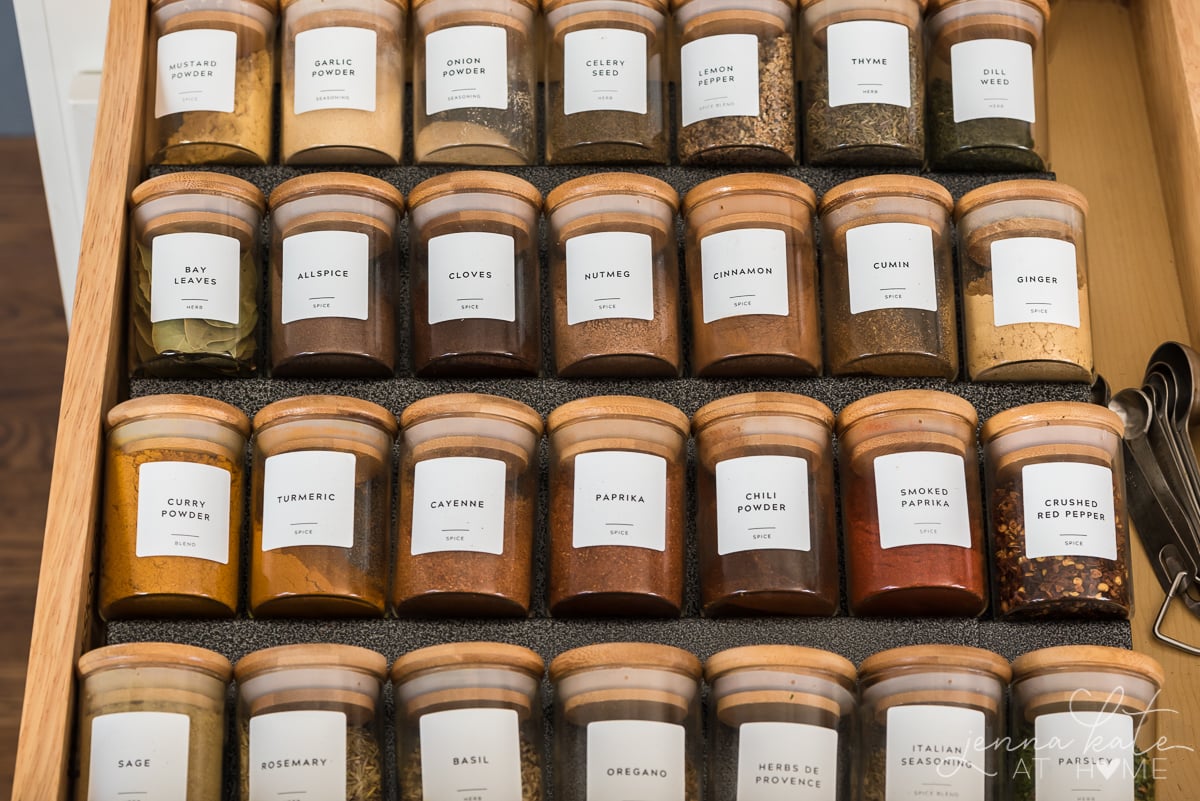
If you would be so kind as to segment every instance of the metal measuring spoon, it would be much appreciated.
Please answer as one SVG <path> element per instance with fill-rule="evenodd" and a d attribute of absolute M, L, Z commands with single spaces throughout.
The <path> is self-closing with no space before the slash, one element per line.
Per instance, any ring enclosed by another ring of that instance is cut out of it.
<path fill-rule="evenodd" d="M 1167 393 L 1166 380 L 1162 374 L 1151 372 L 1146 377 L 1146 383 L 1143 391 L 1150 397 L 1153 407 L 1153 413 L 1149 421 L 1148 439 L 1157 461 L 1170 489 L 1179 501 L 1188 517 L 1190 531 L 1200 531 L 1200 495 L 1193 488 L 1182 458 L 1177 446 L 1175 432 L 1168 421 L 1170 411 L 1167 405 Z M 1193 539 L 1192 553 L 1200 552 L 1200 536 Z"/>
<path fill-rule="evenodd" d="M 1197 380 L 1200 375 L 1200 354 L 1186 345 L 1176 342 L 1167 342 L 1157 348 L 1151 358 L 1148 370 L 1159 372 L 1165 376 L 1170 396 L 1168 400 L 1169 421 L 1176 435 L 1176 446 L 1196 493 L 1200 497 L 1200 467 L 1197 463 L 1190 433 L 1190 424 L 1200 413 L 1200 387 Z"/>
<path fill-rule="evenodd" d="M 1181 414 L 1185 417 L 1190 416 L 1191 387 L 1181 388 L 1181 377 L 1172 366 L 1161 361 L 1152 360 L 1147 369 L 1145 379 L 1147 387 L 1156 395 L 1156 415 L 1162 432 L 1168 439 L 1172 455 L 1190 490 L 1190 497 L 1196 505 L 1196 515 L 1200 516 L 1200 474 L 1190 442 L 1180 435 L 1177 420 Z"/>

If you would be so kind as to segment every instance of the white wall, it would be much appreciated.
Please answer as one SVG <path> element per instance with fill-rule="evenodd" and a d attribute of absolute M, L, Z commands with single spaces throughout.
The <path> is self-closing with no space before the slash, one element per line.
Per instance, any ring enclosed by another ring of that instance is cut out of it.
<path fill-rule="evenodd" d="M 0 0 L 0 136 L 16 136 L 25 137 L 33 135 L 33 125 L 29 107 L 27 93 L 17 40 L 15 17 L 12 5 Z"/>

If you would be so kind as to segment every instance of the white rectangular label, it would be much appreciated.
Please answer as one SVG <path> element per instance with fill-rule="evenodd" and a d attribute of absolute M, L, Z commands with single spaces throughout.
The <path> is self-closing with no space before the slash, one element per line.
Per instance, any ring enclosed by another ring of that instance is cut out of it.
<path fill-rule="evenodd" d="M 516 306 L 515 271 L 515 239 L 510 235 L 487 232 L 463 232 L 433 237 L 428 243 L 428 315 L 430 324 L 459 319 L 493 319 L 511 322 L 515 320 Z"/>
<path fill-rule="evenodd" d="M 338 711 L 299 710 L 264 714 L 249 718 L 249 801 L 346 801 L 346 713 Z"/>
<path fill-rule="evenodd" d="M 652 320 L 654 315 L 653 290 L 653 257 L 651 237 L 647 234 L 620 232 L 599 232 L 572 237 L 566 241 L 567 321 L 571 325 L 592 320 L 618 318 Z"/>
<path fill-rule="evenodd" d="M 748 722 L 738 728 L 738 765 L 736 801 L 836 801 L 838 778 L 838 735 L 837 730 L 814 725 L 779 722 Z"/>
<path fill-rule="evenodd" d="M 240 243 L 235 237 L 207 233 L 176 233 L 157 236 L 152 240 L 151 301 L 151 323 L 182 319 L 206 319 L 237 325 L 239 321 L 240 297 Z"/>
<path fill-rule="evenodd" d="M 744 116 L 757 117 L 760 111 L 759 62 L 759 42 L 754 34 L 719 34 L 698 39 L 683 45 L 680 52 L 682 84 L 682 125 L 686 126 L 707 119 L 731 116 Z"/>
<path fill-rule="evenodd" d="M 294 46 L 294 112 L 298 114 L 325 109 L 348 109 L 374 112 L 376 107 L 376 71 L 377 33 L 370 29 L 351 27 L 328 27 L 307 30 L 296 34 Z"/>
<path fill-rule="evenodd" d="M 765 315 L 786 316 L 788 312 L 788 287 L 786 234 L 781 230 L 748 228 L 728 230 L 701 238 L 702 301 L 703 321 L 707 324 L 724 318 L 748 315 Z"/>
<path fill-rule="evenodd" d="M 1073 243 L 1055 239 L 1038 237 L 1021 237 L 991 242 L 992 276 L 995 326 L 1023 323 L 1041 323 L 1080 327 L 1080 310 L 1077 277 L 1076 247 Z"/>
<path fill-rule="evenodd" d="M 92 722 L 87 801 L 117 801 L 121 799 L 155 801 L 186 801 L 189 755 L 190 718 L 185 714 L 160 712 L 126 712 L 96 716 Z"/>
<path fill-rule="evenodd" d="M 986 759 L 988 743 L 985 716 L 980 710 L 932 705 L 893 706 L 887 712 L 887 732 L 886 797 L 888 801 L 925 801 L 929 799 L 945 799 L 949 801 L 985 801 L 988 778 Z"/>
<path fill-rule="evenodd" d="M 354 526 L 355 456 L 349 453 L 325 451 L 297 451 L 270 456 L 265 460 L 262 511 L 262 551 L 297 546 L 326 546 L 348 548 L 353 546 Z"/>
<path fill-rule="evenodd" d="M 148 462 L 140 465 L 138 472 L 138 511 L 135 555 L 139 558 L 161 556 L 184 556 L 227 564 L 229 555 L 231 474 L 228 470 L 211 465 L 183 462 Z"/>
<path fill-rule="evenodd" d="M 506 466 L 501 460 L 470 457 L 449 457 L 423 461 L 415 464 L 413 497 L 411 553 L 415 556 L 429 553 L 454 551 L 502 554 L 504 541 Z"/>
<path fill-rule="evenodd" d="M 647 114 L 647 48 L 646 35 L 640 32 L 620 29 L 599 28 L 569 32 L 564 38 L 564 115 L 588 111 L 609 110 Z"/>
<path fill-rule="evenodd" d="M 1032 45 L 1022 42 L 1004 39 L 981 39 L 954 44 L 950 47 L 954 119 L 955 123 L 986 118 L 1006 118 L 1035 123 L 1035 89 Z"/>
<path fill-rule="evenodd" d="M 717 462 L 716 469 L 718 555 L 754 550 L 777 549 L 809 551 L 811 547 L 808 488 L 808 463 L 804 458 L 779 455 L 764 455 L 737 458 Z"/>
<path fill-rule="evenodd" d="M 880 538 L 881 547 L 885 549 L 913 545 L 946 545 L 970 548 L 971 541 L 964 458 L 956 454 L 929 452 L 910 452 L 879 456 L 874 459 Z"/>
<path fill-rule="evenodd" d="M 1063 463 L 1028 464 L 1022 468 L 1023 510 L 1027 557 L 1031 559 L 1052 556 L 1086 556 L 1112 560 L 1117 558 L 1113 478 L 1111 469 L 1100 465 Z"/>
<path fill-rule="evenodd" d="M 1035 747 L 1034 764 L 1014 766 L 1033 777 L 1036 790 L 1035 801 L 1128 801 L 1135 798 L 1135 745 L 1133 719 L 1128 715 L 1113 711 L 1068 711 L 1037 716 L 1034 727 Z"/>
<path fill-rule="evenodd" d="M 443 29 L 426 35 L 426 114 L 432 114 L 461 108 L 489 108 L 508 109 L 508 67 L 507 36 L 504 27 L 483 25 L 465 25 Z"/>
<path fill-rule="evenodd" d="M 158 39 L 155 108 L 155 119 L 173 114 L 194 111 L 233 112 L 235 108 L 235 92 L 237 61 L 237 35 L 234 31 L 194 29 L 165 34 Z"/>
<path fill-rule="evenodd" d="M 909 42 L 908 28 L 902 24 L 872 20 L 835 23 L 827 28 L 829 91 L 830 107 L 867 103 L 911 107 L 911 92 Z"/>
<path fill-rule="evenodd" d="M 423 801 L 523 801 L 518 713 L 511 709 L 455 709 L 422 715 L 419 722 Z"/>
<path fill-rule="evenodd" d="M 369 239 L 366 233 L 338 231 L 314 231 L 286 237 L 282 244 L 281 323 L 286 324 L 300 320 L 323 318 L 344 318 L 366 320 L 368 315 Z"/>
<path fill-rule="evenodd" d="M 587 726 L 586 798 L 590 801 L 685 801 L 685 754 L 686 734 L 683 726 L 664 722 L 628 720 L 590 722 Z"/>
<path fill-rule="evenodd" d="M 846 233 L 850 305 L 851 314 L 855 314 L 882 309 L 904 308 L 937 311 L 936 277 L 933 232 L 928 226 L 911 223 L 878 223 L 851 228 Z"/>
<path fill-rule="evenodd" d="M 573 547 L 614 546 L 635 547 L 666 551 L 666 459 L 657 455 L 615 451 L 597 451 L 578 454 L 574 459 Z"/>

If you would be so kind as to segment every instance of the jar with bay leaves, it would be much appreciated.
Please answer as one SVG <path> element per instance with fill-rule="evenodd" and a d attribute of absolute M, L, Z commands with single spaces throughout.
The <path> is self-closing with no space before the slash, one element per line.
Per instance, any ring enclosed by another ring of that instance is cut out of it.
<path fill-rule="evenodd" d="M 559 377 L 678 377 L 682 364 L 680 333 L 679 280 L 675 219 L 679 196 L 671 186 L 655 178 L 629 173 L 606 173 L 580 177 L 559 185 L 547 195 L 545 207 L 550 226 L 549 267 L 553 306 L 555 365 Z"/>
<path fill-rule="evenodd" d="M 382 655 L 366 648 L 335 644 L 300 644 L 275 647 L 253 652 L 238 661 L 234 670 L 238 688 L 239 785 L 241 801 L 306 797 L 352 801 L 384 801 L 383 774 L 383 741 L 380 715 L 382 682 L 386 677 L 387 662 Z M 302 787 L 304 794 L 293 792 Z"/>
<path fill-rule="evenodd" d="M 272 120 L 274 85 L 274 48 L 278 0 L 224 0 L 216 4 L 207 0 L 152 0 L 149 57 L 147 68 L 146 139 L 147 164 L 196 164 L 215 163 L 261 165 L 270 163 L 272 155 Z"/>
<path fill-rule="evenodd" d="M 437 645 L 412 651 L 397 659 L 391 670 L 396 712 L 396 759 L 401 801 L 438 801 L 470 795 L 488 801 L 540 801 L 544 796 L 542 776 L 543 727 L 540 688 L 544 667 L 541 657 L 524 647 L 493 642 L 465 642 Z M 468 792 L 459 788 L 481 788 Z"/>
<path fill-rule="evenodd" d="M 385 610 L 388 562 L 390 557 L 392 448 L 398 421 L 387 409 L 366 401 L 342 396 L 310 395 L 281 400 L 264 407 L 254 418 L 252 521 L 249 591 L 249 611 L 257 617 L 322 617 L 381 616 Z"/>
<path fill-rule="evenodd" d="M 273 376 L 347 377 L 390 377 L 395 370 L 397 329 L 395 316 L 398 249 L 395 236 L 404 207 L 402 194 L 389 183 L 369 176 L 346 173 L 316 173 L 293 178 L 279 185 L 270 195 L 272 234 L 270 273 L 271 319 L 271 370 Z"/>
<path fill-rule="evenodd" d="M 185 172 L 162 175 L 145 181 L 132 191 L 129 292 L 129 358 L 132 375 L 162 377 L 246 376 L 256 372 L 256 335 L 258 319 L 259 257 L 259 230 L 266 201 L 254 185 L 234 177 L 212 172 Z"/>

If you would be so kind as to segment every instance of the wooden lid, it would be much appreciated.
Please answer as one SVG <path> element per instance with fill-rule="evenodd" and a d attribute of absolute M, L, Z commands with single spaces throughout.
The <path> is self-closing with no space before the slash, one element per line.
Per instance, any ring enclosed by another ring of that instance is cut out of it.
<path fill-rule="evenodd" d="M 280 0 L 243 0 L 241 1 L 258 6 L 272 13 L 278 13 L 280 6 Z M 151 9 L 155 10 L 161 7 L 181 0 L 153 0 Z M 285 7 L 290 2 L 294 2 L 297 0 L 282 0 Z"/>
<path fill-rule="evenodd" d="M 936 411 L 958 416 L 968 423 L 973 430 L 978 421 L 977 412 L 970 402 L 954 394 L 937 390 L 912 389 L 886 392 L 865 397 L 846 406 L 837 416 L 836 424 L 839 434 L 863 419 L 877 414 L 900 411 Z"/>
<path fill-rule="evenodd" d="M 530 182 L 509 174 L 490 171 L 474 170 L 450 172 L 423 181 L 410 191 L 408 199 L 410 209 L 437 198 L 452 194 L 480 192 L 502 194 L 521 200 L 540 211 L 542 204 L 542 195 Z"/>
<path fill-rule="evenodd" d="M 626 2 L 646 7 L 664 15 L 668 13 L 669 7 L 668 0 L 623 0 Z M 548 14 L 559 8 L 576 3 L 584 3 L 593 2 L 593 0 L 542 0 L 541 9 L 543 14 Z M 613 9 L 613 12 L 619 12 L 619 9 Z"/>
<path fill-rule="evenodd" d="M 547 418 L 546 433 L 551 433 L 568 424 L 587 419 L 616 417 L 644 419 L 669 425 L 686 437 L 690 430 L 690 421 L 684 413 L 675 407 L 661 401 L 635 396 L 612 395 L 583 398 L 563 404 L 552 411 Z"/>
<path fill-rule="evenodd" d="M 398 7 L 403 10 L 407 10 L 408 6 L 408 0 L 382 0 L 382 1 Z M 290 6 L 302 0 L 279 0 L 280 11 L 284 11 Z M 323 9 L 317 8 L 318 11 Z"/>
<path fill-rule="evenodd" d="M 971 707 L 994 714 L 999 711 L 1000 698 L 990 694 L 969 691 L 940 688 L 934 689 L 926 689 L 889 694 L 878 701 L 875 707 L 875 716 L 878 724 L 886 724 L 888 710 L 892 708 L 915 705 Z"/>
<path fill-rule="evenodd" d="M 1034 179 L 1021 179 L 992 183 L 970 191 L 961 197 L 955 208 L 955 221 L 979 207 L 994 203 L 1017 200 L 1045 200 L 1058 202 L 1074 206 L 1086 217 L 1089 208 L 1087 200 L 1080 191 L 1068 185 L 1053 181 Z"/>
<path fill-rule="evenodd" d="M 560 184 L 548 193 L 545 200 L 545 210 L 548 215 L 564 204 L 599 195 L 637 195 L 649 197 L 667 203 L 673 214 L 679 207 L 679 196 L 676 190 L 664 181 L 640 174 L 620 172 L 610 172 L 583 176 Z"/>
<path fill-rule="evenodd" d="M 234 667 L 234 677 L 241 683 L 265 673 L 280 669 L 299 668 L 341 668 L 365 673 L 381 681 L 385 678 L 387 666 L 386 659 L 376 651 L 356 646 L 337 644 L 299 644 L 274 647 L 256 651 L 240 659 Z"/>
<path fill-rule="evenodd" d="M 1081 402 L 1043 402 L 1016 407 L 1000 412 L 985 421 L 981 430 L 981 441 L 985 443 L 999 436 L 1018 430 L 1057 425 L 1081 425 L 1107 430 L 1119 438 L 1123 436 L 1124 426 L 1121 417 L 1107 407 Z"/>
<path fill-rule="evenodd" d="M 798 394 L 782 392 L 751 392 L 726 397 L 711 402 L 698 409 L 692 419 L 692 429 L 696 433 L 712 423 L 731 417 L 745 415 L 765 416 L 770 415 L 784 415 L 804 418 L 831 429 L 834 419 L 832 411 L 820 401 Z"/>
<path fill-rule="evenodd" d="M 930 15 L 936 14 L 947 8 L 971 2 L 976 2 L 976 0 L 929 0 L 928 9 Z M 1021 2 L 1038 10 L 1042 15 L 1045 20 L 1049 20 L 1051 12 L 1049 0 L 1013 0 L 1016 2 Z"/>
<path fill-rule="evenodd" d="M 186 669 L 207 674 L 223 682 L 230 681 L 233 669 L 228 659 L 216 652 L 196 646 L 157 642 L 143 642 L 106 646 L 87 652 L 79 658 L 77 667 L 79 678 L 84 679 L 102 671 L 120 668 L 137 668 L 160 667 Z"/>
<path fill-rule="evenodd" d="M 523 425 L 537 435 L 543 432 L 543 420 L 539 413 L 524 403 L 504 397 L 479 393 L 451 393 L 426 398 L 409 405 L 400 416 L 400 428 L 407 428 L 433 418 L 468 416 L 487 416 Z"/>
<path fill-rule="evenodd" d="M 536 13 L 539 7 L 539 0 L 512 0 L 510 1 L 527 7 Z M 432 0 L 411 0 L 411 7 L 413 11 L 434 1 Z M 462 6 L 451 6 L 451 11 L 458 11 Z M 470 5 L 464 7 L 470 8 Z"/>
<path fill-rule="evenodd" d="M 815 192 L 803 181 L 784 175 L 764 173 L 738 173 L 710 179 L 699 184 L 688 191 L 683 200 L 683 212 L 686 217 L 696 206 L 726 194 L 771 194 L 796 199 L 815 211 L 816 205 Z"/>
<path fill-rule="evenodd" d="M 672 0 L 672 10 L 677 12 L 682 8 L 692 2 L 692 0 Z M 747 10 L 756 10 L 757 5 L 756 0 L 746 0 L 744 7 Z M 790 8 L 794 9 L 797 4 L 797 0 L 777 0 Z"/>
<path fill-rule="evenodd" d="M 250 421 L 243 412 L 230 404 L 206 397 L 180 394 L 163 394 L 142 397 L 125 401 L 111 408 L 106 417 L 106 425 L 108 430 L 132 421 L 154 417 L 166 417 L 183 415 L 207 419 L 227 426 L 237 431 L 244 437 L 250 434 Z"/>
<path fill-rule="evenodd" d="M 318 688 L 290 688 L 257 696 L 248 702 L 248 711 L 251 717 L 278 711 L 325 709 L 332 707 L 344 713 L 350 726 L 367 726 L 374 719 L 378 700 L 373 694 L 359 691 L 322 687 Z"/>
<path fill-rule="evenodd" d="M 255 432 L 290 418 L 317 417 L 350 418 L 375 425 L 394 437 L 399 429 L 394 415 L 383 407 L 368 401 L 344 396 L 324 395 L 309 395 L 290 398 L 272 403 L 260 410 L 252 420 Z"/>
<path fill-rule="evenodd" d="M 494 668 L 517 670 L 539 681 L 544 673 L 544 662 L 538 654 L 524 647 L 496 642 L 461 642 L 437 645 L 418 649 L 400 657 L 392 666 L 390 674 L 392 682 L 399 684 L 425 671 L 439 669 Z"/>
<path fill-rule="evenodd" d="M 676 672 L 698 681 L 701 676 L 701 664 L 698 658 L 689 652 L 672 646 L 646 643 L 603 643 L 572 649 L 561 654 L 550 663 L 549 675 L 551 682 L 557 682 L 575 673 L 589 670 L 618 668 L 631 669 L 660 669 Z"/>
<path fill-rule="evenodd" d="M 827 191 L 821 199 L 819 213 L 823 215 L 850 203 L 865 200 L 884 197 L 908 197 L 930 201 L 940 205 L 949 213 L 954 207 L 953 198 L 947 189 L 934 181 L 916 176 L 888 174 L 886 175 L 868 176 L 844 182 Z"/>
<path fill-rule="evenodd" d="M 748 670 L 760 670 L 786 672 L 822 673 L 852 688 L 858 676 L 853 664 L 839 655 L 823 650 L 800 646 L 778 645 L 759 645 L 727 649 L 711 656 L 704 665 L 705 679 L 711 684 L 724 675 L 735 671 Z"/>
<path fill-rule="evenodd" d="M 872 14 L 877 11 L 885 14 L 896 13 L 868 7 L 854 10 L 857 19 L 874 19 Z M 800 0 L 800 7 L 805 10 L 826 0 Z M 909 0 L 915 2 L 921 11 L 925 10 L 928 0 Z M 285 0 L 285 2 L 293 2 L 296 0 Z"/>
<path fill-rule="evenodd" d="M 872 655 L 862 662 L 859 668 L 859 678 L 865 681 L 876 674 L 903 668 L 942 669 L 961 669 L 991 674 L 1005 684 L 1010 680 L 1011 670 L 1008 661 L 993 652 L 984 649 L 967 646 L 945 645 L 919 645 L 892 649 Z"/>
<path fill-rule="evenodd" d="M 421 693 L 404 703 L 403 714 L 410 720 L 426 714 L 447 710 L 470 708 L 477 708 L 482 706 L 512 709 L 517 712 L 519 721 L 527 719 L 531 713 L 533 699 L 529 694 L 509 689 L 486 687 L 471 687 L 467 688 L 452 688 Z"/>
<path fill-rule="evenodd" d="M 1079 645 L 1046 648 L 1027 653 L 1014 660 L 1012 667 L 1014 680 L 1021 680 L 1040 673 L 1072 671 L 1123 672 L 1140 676 L 1160 688 L 1165 682 L 1165 672 L 1159 662 L 1150 656 L 1129 650 L 1103 646 Z"/>
<path fill-rule="evenodd" d="M 190 194 L 209 195 L 227 198 L 243 202 L 256 208 L 261 216 L 266 207 L 264 196 L 256 186 L 242 179 L 220 173 L 199 171 L 164 174 L 147 180 L 135 187 L 130 196 L 132 205 L 136 206 L 168 196 Z"/>
<path fill-rule="evenodd" d="M 585 692 L 572 695 L 563 701 L 563 713 L 567 720 L 577 726 L 585 726 L 592 722 L 630 718 L 630 704 L 636 704 L 639 708 L 638 718 L 659 720 L 663 722 L 678 723 L 686 717 L 692 699 L 666 690 L 636 687 L 620 687 Z"/>
<path fill-rule="evenodd" d="M 839 702 L 826 696 L 789 690 L 755 690 L 728 694 L 716 699 L 716 713 L 719 720 L 727 726 L 736 727 L 749 723 L 776 720 L 787 722 L 787 710 L 805 707 L 813 712 L 822 713 L 835 719 L 842 715 L 842 706 Z"/>
<path fill-rule="evenodd" d="M 285 181 L 273 190 L 269 198 L 269 204 L 272 209 L 291 201 L 305 197 L 335 194 L 359 196 L 379 201 L 390 205 L 401 213 L 405 207 L 402 193 L 392 185 L 380 179 L 365 175 L 341 172 L 324 172 L 304 175 Z"/>

